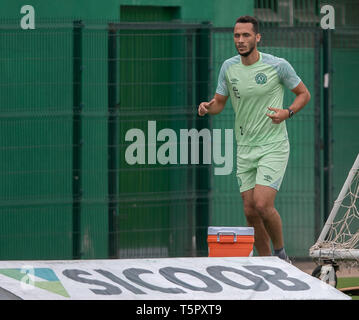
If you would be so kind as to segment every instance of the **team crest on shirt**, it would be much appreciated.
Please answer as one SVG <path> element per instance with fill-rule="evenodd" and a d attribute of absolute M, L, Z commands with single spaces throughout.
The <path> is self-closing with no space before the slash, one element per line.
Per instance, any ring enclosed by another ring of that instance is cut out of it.
<path fill-rule="evenodd" d="M 256 73 L 255 80 L 257 84 L 265 84 L 267 81 L 267 76 L 263 73 L 258 73 L 257 75 Z"/>

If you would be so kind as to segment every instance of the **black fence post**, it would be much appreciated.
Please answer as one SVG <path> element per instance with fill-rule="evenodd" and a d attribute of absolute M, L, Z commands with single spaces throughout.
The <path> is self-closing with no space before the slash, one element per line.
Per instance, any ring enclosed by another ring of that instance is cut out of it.
<path fill-rule="evenodd" d="M 117 34 L 116 27 L 110 23 L 108 33 L 108 114 L 108 186 L 108 235 L 109 233 L 108 242 L 108 254 L 109 258 L 116 258 L 117 254 L 117 247 L 116 243 L 117 239 L 116 234 L 116 216 L 118 213 L 118 160 L 118 150 L 119 146 L 118 139 L 118 127 L 117 123 L 118 119 L 118 110 L 116 101 L 117 97 L 117 47 L 116 36 Z"/>
<path fill-rule="evenodd" d="M 315 134 L 314 153 L 314 190 L 315 188 L 314 195 L 315 199 L 314 200 L 315 211 L 314 216 L 314 232 L 315 240 L 318 238 L 321 231 L 322 223 L 322 173 L 321 175 L 322 168 L 321 157 L 322 151 L 321 128 L 321 81 L 322 73 L 321 62 L 322 36 L 323 35 L 321 30 L 317 31 L 314 31 L 314 82 L 315 86 L 314 99 L 314 130 Z"/>
<path fill-rule="evenodd" d="M 72 229 L 73 259 L 81 259 L 81 204 L 82 196 L 81 175 L 82 153 L 82 122 L 81 115 L 83 106 L 82 97 L 82 33 L 83 25 L 82 21 L 74 21 L 73 24 L 73 160 L 72 182 L 73 204 L 73 218 L 72 216 L 73 225 Z"/>
<path fill-rule="evenodd" d="M 333 184 L 332 177 L 333 162 L 332 155 L 333 142 L 332 127 L 332 96 L 331 92 L 332 84 L 331 40 L 331 30 L 327 29 L 323 31 L 323 72 L 324 76 L 323 85 L 323 118 L 324 126 L 323 130 L 324 140 L 324 201 L 324 222 L 327 220 L 333 204 L 332 193 Z"/>
<path fill-rule="evenodd" d="M 187 201 L 187 207 L 188 227 L 190 231 L 190 238 L 188 242 L 189 251 L 191 256 L 196 256 L 196 246 L 192 239 L 195 238 L 195 228 L 196 206 L 194 202 L 196 190 L 195 181 L 195 167 L 191 165 L 187 165 L 187 190 L 191 195 Z M 187 99 L 187 105 L 192 106 L 195 100 L 195 92 L 194 88 L 195 74 L 194 70 L 195 60 L 195 52 L 194 48 L 195 38 L 194 36 L 195 30 L 189 29 L 186 35 L 186 54 L 187 58 L 186 63 L 187 85 L 186 89 Z M 191 112 L 187 114 L 187 127 L 192 129 L 196 116 L 195 118 Z M 189 138 L 188 157 L 188 163 L 191 163 L 191 145 L 192 141 Z"/>
<path fill-rule="evenodd" d="M 196 247 L 198 256 L 208 255 L 207 236 L 207 229 L 209 224 L 210 208 L 210 194 L 211 190 L 210 186 L 212 166 L 203 164 L 203 139 L 199 146 L 199 165 L 196 170 L 196 188 L 197 192 L 196 201 Z M 196 41 L 196 102 L 197 106 L 202 102 L 210 100 L 209 84 L 211 77 L 210 72 L 211 74 L 211 38 L 210 27 L 208 24 L 208 28 L 202 28 L 197 30 Z M 210 116 L 199 117 L 197 113 L 196 128 L 199 131 L 204 128 L 210 128 Z"/>

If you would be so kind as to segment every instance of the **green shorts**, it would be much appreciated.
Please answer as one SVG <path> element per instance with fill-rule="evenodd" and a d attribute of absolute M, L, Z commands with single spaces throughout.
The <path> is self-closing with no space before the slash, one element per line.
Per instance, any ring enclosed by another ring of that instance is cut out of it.
<path fill-rule="evenodd" d="M 237 176 L 240 192 L 243 192 L 254 188 L 256 184 L 272 187 L 278 191 L 282 182 L 288 162 L 290 148 L 288 139 L 283 141 L 277 142 L 260 146 L 237 146 Z"/>

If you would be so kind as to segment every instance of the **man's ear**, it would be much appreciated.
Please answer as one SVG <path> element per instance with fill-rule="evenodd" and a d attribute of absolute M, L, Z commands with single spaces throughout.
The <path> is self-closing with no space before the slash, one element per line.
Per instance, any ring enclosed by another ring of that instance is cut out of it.
<path fill-rule="evenodd" d="M 256 42 L 259 43 L 261 39 L 261 35 L 262 34 L 258 33 L 256 35 Z"/>

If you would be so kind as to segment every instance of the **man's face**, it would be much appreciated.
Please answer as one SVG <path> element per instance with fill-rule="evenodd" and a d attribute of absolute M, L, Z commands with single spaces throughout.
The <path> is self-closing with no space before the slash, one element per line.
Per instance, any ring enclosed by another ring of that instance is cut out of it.
<path fill-rule="evenodd" d="M 255 34 L 252 23 L 236 23 L 234 29 L 234 42 L 237 50 L 240 55 L 245 57 L 249 55 L 256 47 L 257 42 L 259 42 L 260 38 L 260 34 Z"/>

